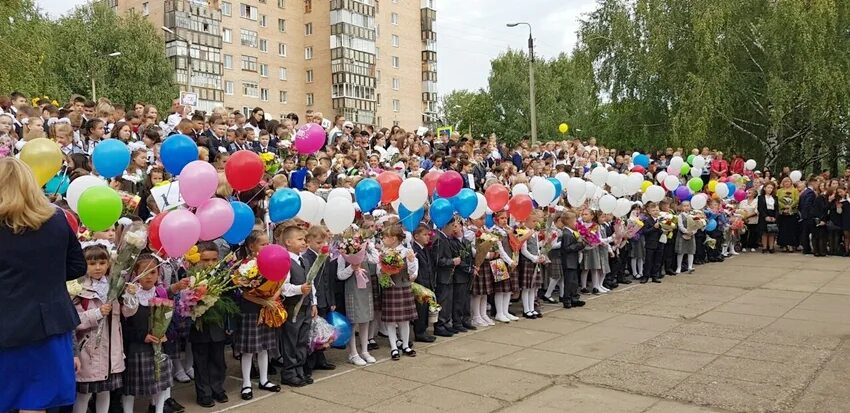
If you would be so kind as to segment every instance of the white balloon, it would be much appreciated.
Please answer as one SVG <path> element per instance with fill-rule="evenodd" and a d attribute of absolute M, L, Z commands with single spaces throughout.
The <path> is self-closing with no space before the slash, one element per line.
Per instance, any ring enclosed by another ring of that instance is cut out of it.
<path fill-rule="evenodd" d="M 612 171 L 608 171 L 608 175 L 606 179 L 606 183 L 611 187 L 615 186 L 619 179 L 620 174 L 615 170 L 610 170 Z"/>
<path fill-rule="evenodd" d="M 555 177 L 561 184 L 562 189 L 566 189 L 567 188 L 567 184 L 570 178 L 568 174 L 565 172 L 560 172 L 555 175 Z"/>
<path fill-rule="evenodd" d="M 690 173 L 691 176 L 696 178 L 701 176 L 702 174 L 702 170 L 703 169 L 694 167 L 695 168 L 691 168 Z"/>
<path fill-rule="evenodd" d="M 644 205 L 651 201 L 649 198 L 648 194 L 645 192 L 641 194 L 641 201 Z"/>
<path fill-rule="evenodd" d="M 574 207 L 579 207 L 583 205 L 585 201 L 585 199 L 584 195 L 580 196 L 576 196 L 568 195 L 567 199 L 569 204 Z"/>
<path fill-rule="evenodd" d="M 669 191 L 675 191 L 680 185 L 680 181 L 678 177 L 674 175 L 668 175 L 664 180 L 664 184 L 665 188 Z"/>
<path fill-rule="evenodd" d="M 655 178 L 657 183 L 663 183 L 666 178 L 668 175 L 669 174 L 665 171 L 659 171 Z"/>
<path fill-rule="evenodd" d="M 354 221 L 355 215 L 354 203 L 350 202 L 345 202 L 341 199 L 334 199 L 334 202 L 329 203 L 326 207 L 325 211 L 324 222 L 330 233 L 335 235 L 343 232 L 350 227 Z"/>
<path fill-rule="evenodd" d="M 757 165 L 756 161 L 752 159 L 750 159 L 745 162 L 745 167 L 746 169 L 751 171 L 755 169 Z"/>
<path fill-rule="evenodd" d="M 351 192 L 348 189 L 339 187 L 340 188 L 335 188 L 331 190 L 327 197 L 328 204 L 332 200 L 338 198 L 346 200 L 352 202 L 353 200 Z"/>
<path fill-rule="evenodd" d="M 792 182 L 795 183 L 799 182 L 802 178 L 802 173 L 798 170 L 796 170 L 791 172 L 789 176 Z"/>
<path fill-rule="evenodd" d="M 580 178 L 574 177 L 570 178 L 566 187 L 568 196 L 572 196 L 576 200 L 585 195 L 586 189 L 585 181 Z"/>
<path fill-rule="evenodd" d="M 487 211 L 487 203 L 486 199 L 482 193 L 476 193 L 477 197 L 477 205 L 475 210 L 470 214 L 470 218 L 475 219 L 481 218 Z"/>
<path fill-rule="evenodd" d="M 543 180 L 536 183 L 533 188 L 532 193 L 532 198 L 536 201 L 538 205 L 547 205 L 552 201 L 556 194 L 556 189 L 553 183 L 547 180 L 540 178 Z"/>
<path fill-rule="evenodd" d="M 617 202 L 616 206 L 613 212 L 614 215 L 618 217 L 623 217 L 629 214 L 630 210 L 632 206 L 632 202 L 625 198 L 619 198 Z"/>
<path fill-rule="evenodd" d="M 645 192 L 647 199 L 653 202 L 659 202 L 663 200 L 665 196 L 665 191 L 661 186 L 655 185 L 651 185 Z"/>
<path fill-rule="evenodd" d="M 727 198 L 729 195 L 729 190 L 728 186 L 724 183 L 718 183 L 715 188 L 715 192 L 719 198 Z"/>
<path fill-rule="evenodd" d="M 547 180 L 539 176 L 535 176 L 530 179 L 528 186 L 530 190 L 532 190 L 540 183 L 544 181 L 546 181 Z"/>
<path fill-rule="evenodd" d="M 673 157 L 672 157 L 670 162 L 670 166 L 677 170 L 680 170 L 684 162 L 683 158 L 679 156 L 675 156 Z"/>
<path fill-rule="evenodd" d="M 635 172 L 628 175 L 626 181 L 625 188 L 627 192 L 634 191 L 631 193 L 635 193 L 640 190 L 644 179 L 643 175 L 639 173 Z"/>
<path fill-rule="evenodd" d="M 88 189 L 95 186 L 106 186 L 108 185 L 106 181 L 98 177 L 91 175 L 86 175 L 74 179 L 69 185 L 65 197 L 71 210 L 77 213 L 78 203 L 83 192 Z"/>
<path fill-rule="evenodd" d="M 403 181 L 399 188 L 399 199 L 404 206 L 410 211 L 417 211 L 424 205 L 428 197 L 428 191 L 427 186 L 421 178 L 411 177 Z"/>
<path fill-rule="evenodd" d="M 313 225 L 320 225 L 324 216 L 327 203 L 324 199 L 314 194 L 313 193 L 314 203 L 314 209 L 309 217 L 304 220 Z"/>
<path fill-rule="evenodd" d="M 699 193 L 699 194 L 694 195 L 690 201 L 693 209 L 701 209 L 705 208 L 708 199 L 707 195 L 703 193 Z"/>
<path fill-rule="evenodd" d="M 617 200 L 613 195 L 607 194 L 602 196 L 599 200 L 599 209 L 604 213 L 612 213 L 615 209 L 617 205 Z"/>
<path fill-rule="evenodd" d="M 316 198 L 314 194 L 306 190 L 298 192 L 298 195 L 301 201 L 301 206 L 299 210 L 296 215 L 296 217 L 306 222 L 312 215 L 316 207 Z"/>
<path fill-rule="evenodd" d="M 706 166 L 706 160 L 702 155 L 698 155 L 694 158 L 692 167 L 702 169 Z"/>
<path fill-rule="evenodd" d="M 596 192 L 599 188 L 591 182 L 585 182 L 586 190 L 584 196 L 587 199 L 592 199 L 596 193 Z"/>
<path fill-rule="evenodd" d="M 596 185 L 600 187 L 604 186 L 607 180 L 608 176 L 608 172 L 604 166 L 598 166 L 591 171 L 591 175 L 590 180 Z"/>
<path fill-rule="evenodd" d="M 526 184 L 520 183 L 519 184 L 515 184 L 511 191 L 512 196 L 521 195 L 527 195 L 531 192 L 529 188 Z"/>
<path fill-rule="evenodd" d="M 611 188 L 611 194 L 618 198 L 624 196 L 625 192 L 622 186 L 616 186 Z"/>

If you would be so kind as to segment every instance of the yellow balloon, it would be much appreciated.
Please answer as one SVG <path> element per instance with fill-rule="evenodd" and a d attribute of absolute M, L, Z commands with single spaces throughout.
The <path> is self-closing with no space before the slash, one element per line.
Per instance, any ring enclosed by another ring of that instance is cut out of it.
<path fill-rule="evenodd" d="M 708 191 L 714 193 L 717 185 L 717 181 L 715 180 L 710 180 L 708 183 Z"/>
<path fill-rule="evenodd" d="M 644 180 L 641 186 L 641 192 L 646 192 L 647 189 L 651 186 L 652 186 L 652 182 L 647 180 Z"/>
<path fill-rule="evenodd" d="M 559 125 L 559 129 L 560 133 L 565 134 L 567 133 L 569 129 L 569 125 L 566 123 L 562 123 Z"/>
<path fill-rule="evenodd" d="M 22 149 L 20 155 L 20 159 L 30 167 L 39 185 L 42 186 L 55 176 L 62 166 L 63 155 L 58 145 L 54 142 L 45 138 L 38 138 L 26 143 Z"/>

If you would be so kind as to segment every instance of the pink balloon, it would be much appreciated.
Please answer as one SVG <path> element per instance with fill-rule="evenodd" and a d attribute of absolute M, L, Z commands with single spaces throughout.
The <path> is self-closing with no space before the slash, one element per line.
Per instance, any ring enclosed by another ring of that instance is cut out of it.
<path fill-rule="evenodd" d="M 175 210 L 168 213 L 162 221 L 160 225 L 159 233 L 161 242 L 164 250 L 169 257 L 179 257 L 185 254 L 199 240 L 201 229 L 201 225 L 198 219 L 194 214 L 187 210 Z"/>
<path fill-rule="evenodd" d="M 677 176 L 680 174 L 680 170 L 672 166 L 668 166 L 667 169 L 667 173 L 670 175 Z"/>
<path fill-rule="evenodd" d="M 735 191 L 734 195 L 734 199 L 739 202 L 744 201 L 742 200 L 746 199 L 746 191 L 743 190 L 743 189 L 739 189 Z"/>
<path fill-rule="evenodd" d="M 320 150 L 324 145 L 326 141 L 326 135 L 324 129 L 318 124 L 312 123 L 308 123 L 301 126 L 296 133 L 294 143 L 295 149 L 301 154 L 311 154 Z"/>
<path fill-rule="evenodd" d="M 285 247 L 274 244 L 269 244 L 261 249 L 257 257 L 257 264 L 260 274 L 269 281 L 277 282 L 281 282 L 285 280 L 290 270 L 291 264 L 289 253 Z"/>
<path fill-rule="evenodd" d="M 234 211 L 230 203 L 223 199 L 217 198 L 211 198 L 206 201 L 196 210 L 195 214 L 200 224 L 200 240 L 207 241 L 217 239 L 226 233 L 232 225 L 234 220 Z"/>
<path fill-rule="evenodd" d="M 448 171 L 439 176 L 436 187 L 436 191 L 440 197 L 445 198 L 453 197 L 459 193 L 463 186 L 463 181 L 461 175 L 455 171 Z"/>
<path fill-rule="evenodd" d="M 197 160 L 191 162 L 184 167 L 179 177 L 180 189 L 180 193 L 187 205 L 194 207 L 198 207 L 214 195 L 218 185 L 218 175 L 214 166 L 207 162 Z"/>

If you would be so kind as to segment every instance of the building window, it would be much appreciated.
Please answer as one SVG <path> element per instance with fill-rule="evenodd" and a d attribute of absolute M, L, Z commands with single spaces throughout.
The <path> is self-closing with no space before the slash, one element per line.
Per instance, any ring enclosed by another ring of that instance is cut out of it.
<path fill-rule="evenodd" d="M 142 15 L 145 16 L 149 15 L 149 4 L 148 2 L 144 2 L 142 5 Z"/>
<path fill-rule="evenodd" d="M 258 16 L 258 11 L 256 7 L 250 5 L 244 4 L 240 4 L 240 17 L 252 20 L 257 20 Z"/>
<path fill-rule="evenodd" d="M 391 24 L 396 25 L 398 25 L 399 21 L 399 17 L 397 13 L 393 12 L 392 14 L 391 12 Z"/>
<path fill-rule="evenodd" d="M 257 47 L 258 35 L 256 31 L 253 31 L 244 29 L 240 29 L 240 42 L 242 46 L 245 46 L 255 48 Z"/>
<path fill-rule="evenodd" d="M 278 52 L 279 56 L 284 57 L 288 56 L 287 55 L 287 47 L 285 43 L 279 43 L 278 46 Z"/>
<path fill-rule="evenodd" d="M 312 0 L 304 0 L 304 12 L 307 13 L 311 13 L 312 9 Z"/>
<path fill-rule="evenodd" d="M 243 96 L 252 97 L 259 97 L 259 88 L 256 82 L 242 81 L 243 92 Z"/>
<path fill-rule="evenodd" d="M 400 86 L 400 79 L 398 78 L 393 78 L 392 81 L 392 89 L 395 90 L 399 90 Z"/>
<path fill-rule="evenodd" d="M 312 83 L 314 78 L 313 75 L 313 70 L 307 70 L 306 73 L 306 83 Z"/>
<path fill-rule="evenodd" d="M 231 81 L 225 81 L 225 88 L 224 93 L 227 95 L 233 95 L 234 93 L 234 83 Z"/>
<path fill-rule="evenodd" d="M 258 63 L 257 62 L 257 58 L 252 56 L 245 56 L 244 54 L 241 58 L 241 69 L 244 71 L 257 72 Z"/>
<path fill-rule="evenodd" d="M 283 67 L 280 67 L 279 70 L 279 80 L 287 80 L 287 68 Z"/>
<path fill-rule="evenodd" d="M 222 2 L 221 5 L 221 9 L 222 15 L 227 16 L 231 16 L 232 12 L 232 6 L 230 2 Z"/>
<path fill-rule="evenodd" d="M 312 93 L 308 93 L 307 95 L 306 93 L 306 106 L 313 106 L 314 102 L 314 96 Z"/>
<path fill-rule="evenodd" d="M 232 69 L 233 67 L 233 57 L 234 56 L 225 54 L 223 57 L 223 64 L 225 69 Z"/>
<path fill-rule="evenodd" d="M 392 56 L 392 66 L 395 68 L 399 68 L 400 66 L 399 56 Z"/>
<path fill-rule="evenodd" d="M 259 67 L 259 72 L 261 77 L 268 77 L 268 65 L 266 64 L 260 64 Z"/>
<path fill-rule="evenodd" d="M 311 47 L 306 47 L 305 50 L 305 60 L 311 60 L 313 57 L 313 48 Z"/>
<path fill-rule="evenodd" d="M 313 27 L 312 23 L 308 23 L 306 24 L 305 25 L 305 36 L 308 36 L 313 34 Z"/>
<path fill-rule="evenodd" d="M 260 99 L 263 101 L 268 101 L 269 99 L 269 89 L 265 88 L 261 88 L 260 91 Z"/>
<path fill-rule="evenodd" d="M 279 91 L 279 99 L 280 103 L 288 103 L 288 96 L 287 91 Z"/>
<path fill-rule="evenodd" d="M 226 43 L 231 43 L 232 41 L 232 33 L 231 29 L 226 28 L 222 28 L 222 41 Z"/>
<path fill-rule="evenodd" d="M 279 8 L 285 8 L 286 4 L 285 0 L 277 0 L 278 9 Z"/>
<path fill-rule="evenodd" d="M 267 16 L 265 15 L 260 15 L 259 19 L 259 23 L 260 27 L 266 27 L 267 25 Z"/>
<path fill-rule="evenodd" d="M 259 50 L 262 52 L 267 52 L 268 50 L 268 43 L 266 39 L 260 39 L 259 42 Z"/>
<path fill-rule="evenodd" d="M 392 107 L 394 112 L 399 112 L 400 110 L 400 101 L 397 99 L 393 99 L 392 102 Z"/>
<path fill-rule="evenodd" d="M 286 23 L 285 19 L 280 19 L 279 17 L 278 22 L 278 26 L 279 32 L 286 32 Z"/>
<path fill-rule="evenodd" d="M 395 35 L 392 35 L 392 46 L 395 47 L 399 47 L 400 45 L 400 40 L 399 36 Z"/>

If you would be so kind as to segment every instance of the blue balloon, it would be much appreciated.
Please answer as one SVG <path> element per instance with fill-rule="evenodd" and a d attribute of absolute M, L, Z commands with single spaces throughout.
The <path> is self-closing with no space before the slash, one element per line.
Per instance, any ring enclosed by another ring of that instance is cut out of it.
<path fill-rule="evenodd" d="M 382 195 L 381 187 L 377 180 L 370 178 L 359 181 L 355 188 L 355 198 L 362 212 L 366 213 L 374 210 L 378 205 L 381 199 Z"/>
<path fill-rule="evenodd" d="M 458 194 L 451 198 L 451 201 L 454 208 L 462 218 L 468 218 L 475 210 L 478 203 L 478 199 L 476 194 L 471 188 L 463 188 Z"/>
<path fill-rule="evenodd" d="M 173 175 L 179 175 L 184 167 L 189 163 L 198 159 L 198 148 L 196 144 L 192 139 L 185 135 L 177 134 L 166 138 L 161 147 L 160 154 L 162 162 L 166 170 Z"/>
<path fill-rule="evenodd" d="M 345 316 L 337 312 L 333 311 L 326 316 L 328 322 L 334 329 L 336 333 L 336 338 L 332 345 L 335 347 L 343 347 L 347 345 L 352 336 L 353 331 L 350 320 Z"/>
<path fill-rule="evenodd" d="M 412 232 L 416 229 L 423 220 L 425 211 L 424 207 L 419 209 L 415 211 L 409 211 L 403 204 L 399 204 L 399 214 L 400 220 L 402 224 L 407 231 Z"/>
<path fill-rule="evenodd" d="M 486 213 L 485 216 L 485 226 L 488 228 L 490 228 L 494 226 L 495 225 L 494 220 L 493 214 L 489 213 Z"/>
<path fill-rule="evenodd" d="M 556 178 L 551 177 L 546 179 L 551 182 L 555 187 L 555 196 L 552 201 L 554 201 L 562 196 L 563 192 L 563 188 L 560 181 Z"/>
<path fill-rule="evenodd" d="M 49 195 L 58 194 L 65 195 L 70 183 L 70 179 L 66 173 L 60 173 L 55 176 L 49 181 L 45 184 L 45 193 Z"/>
<path fill-rule="evenodd" d="M 92 160 L 95 168 L 100 175 L 107 178 L 111 178 L 122 175 L 127 168 L 130 162 L 131 153 L 127 145 L 118 139 L 106 139 L 96 146 L 92 154 Z M 197 148 L 194 155 L 197 160 Z"/>
<path fill-rule="evenodd" d="M 706 232 L 710 232 L 715 230 L 717 227 L 717 221 L 714 219 L 710 219 L 707 223 L 705 229 Z"/>
<path fill-rule="evenodd" d="M 222 238 L 229 243 L 235 245 L 240 243 L 245 240 L 252 230 L 254 225 L 255 219 L 252 209 L 245 203 L 237 201 L 231 201 L 230 204 L 232 206 L 234 213 L 234 221 L 229 230 L 224 234 Z"/>
<path fill-rule="evenodd" d="M 648 168 L 650 161 L 648 156 L 643 154 L 640 154 L 635 157 L 634 156 L 633 162 L 635 165 L 639 165 L 645 168 Z"/>
<path fill-rule="evenodd" d="M 455 211 L 450 201 L 441 197 L 433 202 L 430 208 L 430 213 L 431 221 L 435 224 L 437 228 L 442 228 L 450 221 Z"/>
<path fill-rule="evenodd" d="M 737 188 L 735 184 L 731 182 L 727 182 L 726 184 L 728 189 L 729 189 L 727 197 L 729 198 L 733 198 Z"/>
<path fill-rule="evenodd" d="M 296 190 L 289 188 L 284 188 L 276 191 L 269 200 L 269 214 L 272 222 L 277 223 L 290 219 L 296 216 L 301 207 L 301 199 Z"/>

